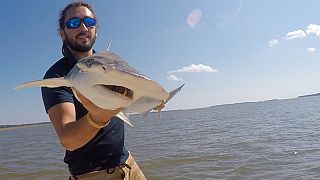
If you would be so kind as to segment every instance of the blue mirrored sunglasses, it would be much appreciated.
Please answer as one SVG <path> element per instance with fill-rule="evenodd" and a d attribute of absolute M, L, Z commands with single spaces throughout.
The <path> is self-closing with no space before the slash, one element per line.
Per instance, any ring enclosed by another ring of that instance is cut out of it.
<path fill-rule="evenodd" d="M 81 19 L 77 17 L 73 17 L 75 18 L 70 18 L 65 24 L 67 28 L 72 29 L 78 28 L 81 24 L 81 22 L 83 22 L 87 28 L 92 27 L 96 25 L 96 20 L 94 18 L 88 17 Z"/>

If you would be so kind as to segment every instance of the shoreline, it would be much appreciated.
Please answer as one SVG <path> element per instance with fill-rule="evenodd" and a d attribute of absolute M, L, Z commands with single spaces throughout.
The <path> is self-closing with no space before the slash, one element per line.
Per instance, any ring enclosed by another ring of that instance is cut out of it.
<path fill-rule="evenodd" d="M 8 125 L 0 125 L 0 131 L 5 130 L 9 130 L 21 128 L 32 127 L 46 124 L 50 124 L 50 122 L 42 122 L 40 123 L 36 123 L 24 124 Z"/>
<path fill-rule="evenodd" d="M 312 94 L 306 95 L 298 96 L 298 98 L 311 97 L 316 96 L 320 96 L 320 93 L 314 93 L 316 94 Z"/>

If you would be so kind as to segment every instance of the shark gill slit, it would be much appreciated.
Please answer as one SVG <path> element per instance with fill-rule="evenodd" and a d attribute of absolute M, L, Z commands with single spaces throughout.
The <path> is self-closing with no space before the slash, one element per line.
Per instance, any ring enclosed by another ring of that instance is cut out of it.
<path fill-rule="evenodd" d="M 134 97 L 133 96 L 133 91 L 131 89 L 121 86 L 112 85 L 108 85 L 98 84 L 100 85 L 107 89 L 112 91 L 126 96 L 130 98 Z"/>

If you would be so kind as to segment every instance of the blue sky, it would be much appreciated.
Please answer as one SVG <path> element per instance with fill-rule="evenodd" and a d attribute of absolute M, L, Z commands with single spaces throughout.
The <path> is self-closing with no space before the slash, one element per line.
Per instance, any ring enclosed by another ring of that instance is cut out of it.
<path fill-rule="evenodd" d="M 320 1 L 316 0 L 301 1 L 281 0 L 263 0 L 259 1 L 249 0 L 230 0 L 226 1 L 210 0 L 139 0 L 135 1 L 125 0 L 120 1 L 112 0 L 90 0 L 97 14 L 100 25 L 97 40 L 94 48 L 98 51 L 105 49 L 108 42 L 112 40 L 111 50 L 123 57 L 134 67 L 158 82 L 166 89 L 170 90 L 185 82 L 185 88 L 172 101 L 167 104 L 166 110 L 175 109 L 186 109 L 204 107 L 221 104 L 274 99 L 294 98 L 300 95 L 316 93 L 320 92 Z M 1 0 L 0 55 L 0 124 L 14 124 L 49 121 L 43 107 L 39 88 L 32 88 L 16 91 L 12 88 L 21 83 L 42 78 L 47 69 L 56 61 L 61 58 L 61 42 L 57 32 L 57 22 L 59 11 L 70 1 L 32 0 L 25 1 L 15 0 Z"/>

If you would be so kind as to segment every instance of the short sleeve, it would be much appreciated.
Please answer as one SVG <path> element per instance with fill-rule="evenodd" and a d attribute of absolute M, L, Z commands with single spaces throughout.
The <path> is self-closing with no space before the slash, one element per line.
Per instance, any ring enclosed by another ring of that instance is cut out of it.
<path fill-rule="evenodd" d="M 54 106 L 60 103 L 69 102 L 74 104 L 76 112 L 76 119 L 78 119 L 87 113 L 87 111 L 83 106 L 74 96 L 71 88 L 69 87 L 62 86 L 60 87 L 53 88 L 43 87 L 41 88 L 42 96 L 45 109 L 46 113 L 48 113 L 48 110 Z M 51 66 L 45 74 L 43 78 L 44 79 L 55 78 L 66 77 L 67 75 L 70 71 L 76 62 L 75 59 L 71 66 L 68 62 L 68 58 L 64 57 Z"/>
<path fill-rule="evenodd" d="M 46 87 L 42 87 L 41 89 L 43 101 L 45 108 L 45 109 L 48 114 L 48 110 L 52 107 L 60 103 L 67 102 L 74 103 L 73 96 L 73 95 L 70 88 L 64 87 L 50 88 Z"/>
<path fill-rule="evenodd" d="M 74 104 L 73 94 L 71 88 L 69 87 L 62 86 L 60 87 L 53 88 L 43 87 L 41 88 L 42 96 L 43 101 L 45 109 L 47 113 L 50 108 L 60 103 L 69 102 Z M 68 65 L 67 58 L 64 57 L 51 66 L 45 74 L 43 78 L 43 79 L 56 78 L 64 77 L 68 74 L 72 67 Z"/>

